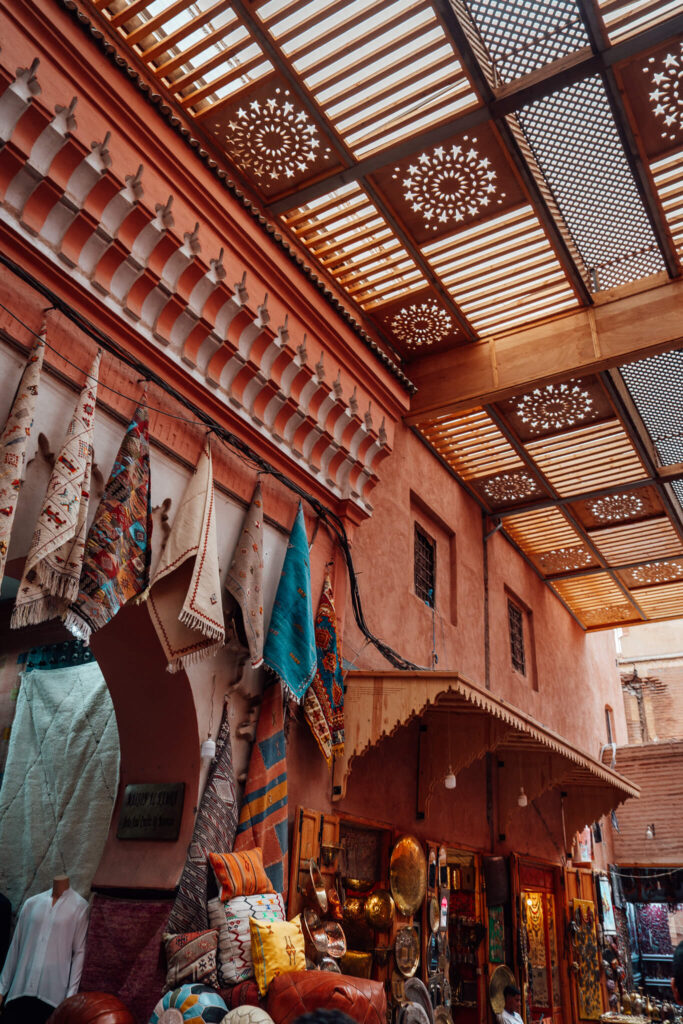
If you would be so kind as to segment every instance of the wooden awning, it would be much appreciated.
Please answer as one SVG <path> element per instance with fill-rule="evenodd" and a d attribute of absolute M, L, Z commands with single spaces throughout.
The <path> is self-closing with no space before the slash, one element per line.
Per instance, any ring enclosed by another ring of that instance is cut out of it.
<path fill-rule="evenodd" d="M 342 799 L 354 760 L 416 717 L 427 724 L 443 724 L 443 716 L 448 715 L 449 743 L 428 743 L 421 769 L 426 779 L 428 803 L 432 788 L 442 780 L 448 769 L 449 755 L 455 775 L 493 750 L 506 767 L 499 774 L 499 816 L 502 827 L 517 805 L 521 779 L 530 802 L 552 788 L 563 791 L 565 819 L 568 836 L 586 823 L 597 820 L 626 799 L 640 796 L 639 787 L 511 704 L 453 672 L 350 671 L 346 677 L 344 758 L 335 765 L 335 799 Z"/>

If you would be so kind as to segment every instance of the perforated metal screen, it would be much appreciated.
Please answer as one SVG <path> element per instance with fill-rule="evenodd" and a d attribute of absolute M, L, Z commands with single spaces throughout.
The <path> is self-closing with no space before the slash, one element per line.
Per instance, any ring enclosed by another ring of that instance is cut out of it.
<path fill-rule="evenodd" d="M 661 465 L 670 466 L 683 462 L 683 348 L 625 365 L 619 371 L 647 431 L 654 445 Z M 671 486 L 683 510 L 683 481 L 674 481 Z"/>
<path fill-rule="evenodd" d="M 498 0 L 467 0 L 467 6 L 488 49 L 498 74 L 504 82 L 508 82 L 588 45 L 589 41 L 574 0 L 507 0 L 503 3 Z"/>
<path fill-rule="evenodd" d="M 664 264 L 623 150 L 605 91 L 599 76 L 593 76 L 559 91 L 522 109 L 518 116 L 522 129 L 553 192 L 565 221 L 584 260 L 592 273 L 594 290 L 603 290 L 664 270 Z"/>

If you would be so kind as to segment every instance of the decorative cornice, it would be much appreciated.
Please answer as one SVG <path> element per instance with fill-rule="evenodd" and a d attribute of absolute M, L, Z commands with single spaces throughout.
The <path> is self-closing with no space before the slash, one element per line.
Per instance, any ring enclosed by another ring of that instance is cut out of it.
<path fill-rule="evenodd" d="M 156 108 L 169 126 L 202 161 L 221 184 L 249 213 L 260 228 L 269 234 L 286 255 L 312 283 L 335 311 L 407 391 L 411 395 L 417 393 L 417 388 L 397 364 L 365 330 L 330 288 L 327 282 L 320 278 L 276 225 L 269 220 L 258 205 L 230 176 L 230 171 L 227 167 L 221 166 L 215 156 L 207 150 L 201 140 L 195 137 L 164 96 L 154 90 L 135 67 L 123 56 L 101 29 L 79 7 L 75 0 L 59 0 L 60 4 L 80 28 L 87 33 L 115 68 L 134 84 L 150 105 Z"/>
<path fill-rule="evenodd" d="M 142 168 L 132 169 L 123 179 L 113 172 L 108 148 L 109 132 L 88 146 L 74 135 L 77 127 L 74 106 L 58 104 L 53 115 L 35 99 L 40 92 L 37 60 L 28 68 L 21 68 L 0 95 L 0 139 L 3 171 L 0 183 L 0 218 L 17 234 L 100 300 L 145 339 L 164 352 L 338 498 L 349 499 L 370 512 L 369 494 L 377 482 L 376 468 L 390 450 L 383 421 L 376 429 L 366 395 L 362 412 L 356 391 L 345 396 L 340 385 L 325 383 L 339 374 L 340 367 L 326 366 L 324 354 L 313 367 L 309 362 L 305 338 L 297 345 L 290 337 L 286 323 L 271 327 L 267 296 L 250 302 L 247 269 L 237 283 L 226 280 L 222 251 L 206 263 L 201 257 L 197 224 L 181 237 L 175 233 L 170 199 L 150 210 L 143 206 Z"/>

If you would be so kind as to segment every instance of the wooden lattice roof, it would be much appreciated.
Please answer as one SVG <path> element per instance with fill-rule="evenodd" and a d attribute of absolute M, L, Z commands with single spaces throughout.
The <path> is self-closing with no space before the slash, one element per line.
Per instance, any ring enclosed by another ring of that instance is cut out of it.
<path fill-rule="evenodd" d="M 679 0 L 198 0 L 78 0 L 137 71 L 165 98 L 168 111 L 229 168 L 235 182 L 371 333 L 416 373 L 446 352 L 541 324 L 552 325 L 595 303 L 597 294 L 627 288 L 647 279 L 680 276 L 683 245 L 683 11 Z M 683 375 L 679 352 L 610 370 L 531 387 L 512 398 L 451 413 L 440 409 L 412 424 L 481 502 L 586 629 L 683 614 L 683 452 L 681 448 Z"/>
<path fill-rule="evenodd" d="M 590 629 L 655 619 L 683 617 L 683 527 L 680 514 L 683 490 L 683 350 L 644 359 L 613 371 L 533 388 L 517 397 L 462 412 L 439 415 L 420 423 L 417 429 L 522 552 L 584 627 Z"/>
<path fill-rule="evenodd" d="M 683 14 L 673 0 L 252 0 L 83 0 L 203 141 L 230 161 L 236 181 L 250 190 L 285 234 L 302 246 L 313 266 L 340 289 L 362 319 L 406 360 L 549 317 L 590 302 L 592 293 L 663 271 L 677 274 L 681 227 L 683 112 L 676 83 L 680 69 Z"/>

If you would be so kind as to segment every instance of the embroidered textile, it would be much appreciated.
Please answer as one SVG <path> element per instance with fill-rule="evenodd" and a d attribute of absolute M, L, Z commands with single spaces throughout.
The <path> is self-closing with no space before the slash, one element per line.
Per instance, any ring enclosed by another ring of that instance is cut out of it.
<path fill-rule="evenodd" d="M 263 603 L 262 578 L 264 565 L 263 556 L 263 513 L 260 480 L 256 486 L 250 507 L 247 513 L 226 580 L 226 588 L 233 596 L 240 607 L 253 668 L 259 667 L 263 661 Z"/>
<path fill-rule="evenodd" d="M 219 576 L 211 450 L 207 436 L 194 474 L 188 483 L 152 583 L 147 606 L 168 663 L 167 670 L 174 672 L 215 653 L 225 640 L 225 633 Z"/>
<path fill-rule="evenodd" d="M 208 852 L 214 850 L 230 851 L 233 846 L 237 824 L 237 796 L 232 757 L 228 708 L 226 702 L 216 742 L 216 755 L 212 763 L 195 822 L 193 833 L 177 894 L 168 924 L 168 931 L 180 932 L 206 929 L 208 925 L 207 910 L 207 892 Z"/>
<path fill-rule="evenodd" d="M 309 553 L 302 505 L 300 501 L 290 536 L 264 647 L 264 662 L 277 676 L 291 696 L 298 701 L 302 700 L 313 679 L 317 665 L 311 593 Z"/>
<path fill-rule="evenodd" d="M 11 620 L 11 627 L 18 628 L 62 615 L 77 595 L 85 548 L 86 524 L 93 453 L 94 416 L 101 354 L 98 350 L 79 397 L 60 452 L 56 460 L 36 526 Z"/>
<path fill-rule="evenodd" d="M 176 935 L 168 933 L 164 934 L 163 938 L 167 967 L 166 981 L 164 991 L 172 990 L 187 982 L 201 982 L 213 988 L 218 988 L 217 948 L 218 944 L 218 932 L 214 929 Z"/>
<path fill-rule="evenodd" d="M 334 759 L 342 755 L 344 748 L 344 693 L 341 666 L 340 646 L 338 640 L 336 616 L 330 579 L 326 576 L 315 620 L 315 638 L 317 658 L 317 668 L 314 679 L 306 694 L 304 705 L 305 714 L 320 749 L 330 768 Z"/>
<path fill-rule="evenodd" d="M 263 893 L 250 896 L 239 896 L 224 902 L 219 898 L 208 901 L 208 913 L 211 926 L 218 929 L 218 959 L 219 977 L 222 987 L 233 985 L 254 977 L 253 959 L 251 952 L 251 935 L 249 921 L 251 917 L 261 920 L 285 920 L 285 908 L 281 893 Z"/>
<path fill-rule="evenodd" d="M 16 507 L 24 471 L 28 441 L 31 433 L 45 348 L 43 327 L 42 336 L 37 339 L 27 361 L 0 439 L 0 583 L 2 582 Z"/>
<path fill-rule="evenodd" d="M 126 602 L 142 593 L 149 584 L 151 524 L 148 417 L 146 408 L 139 405 L 126 431 L 104 492 L 87 537 L 78 595 L 66 615 L 65 623 L 72 633 L 88 643 L 91 633 L 105 626 Z"/>
<path fill-rule="evenodd" d="M 264 691 L 254 743 L 252 747 L 244 795 L 234 847 L 236 852 L 259 847 L 262 851 L 264 868 L 274 890 L 287 895 L 288 825 L 287 773 L 282 690 L 279 682 L 272 682 Z"/>

